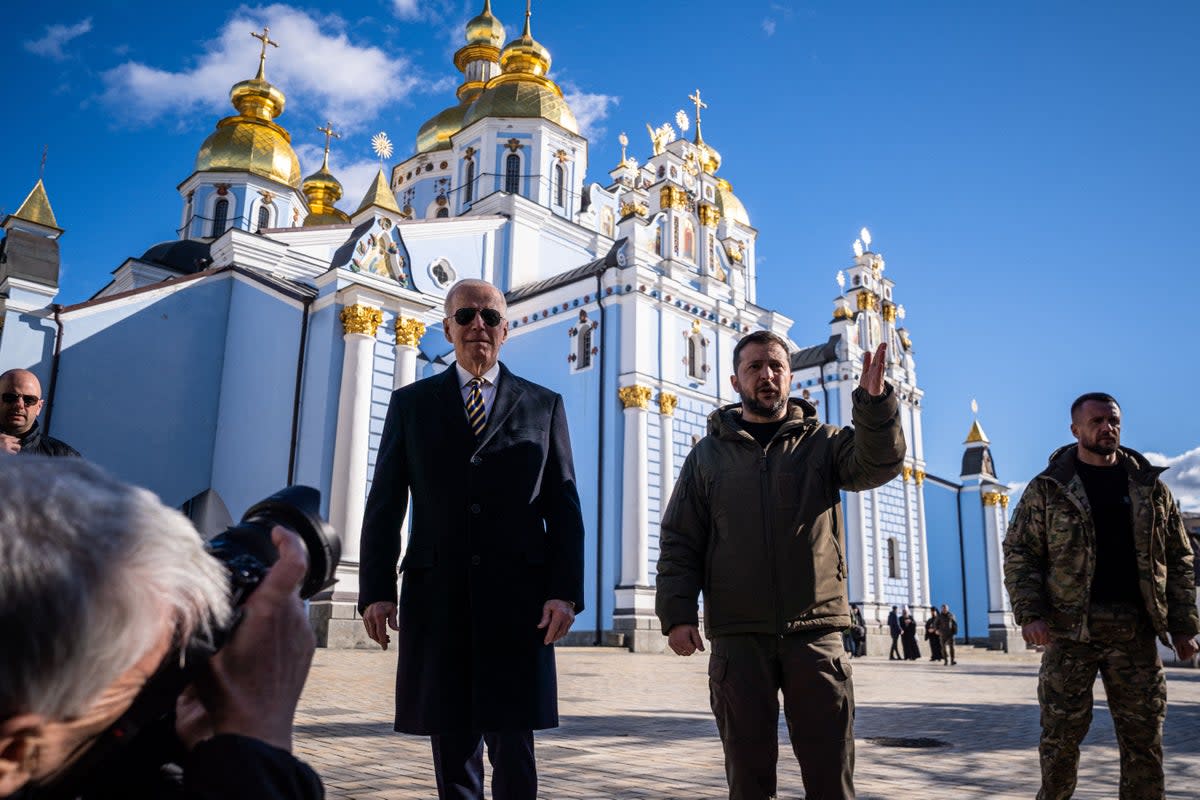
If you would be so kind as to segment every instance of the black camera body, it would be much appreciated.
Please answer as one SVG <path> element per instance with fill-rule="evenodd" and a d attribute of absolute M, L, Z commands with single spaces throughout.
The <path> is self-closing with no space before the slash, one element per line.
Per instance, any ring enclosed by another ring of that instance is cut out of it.
<path fill-rule="evenodd" d="M 128 782 L 149 767 L 151 777 L 180 753 L 174 731 L 174 711 L 177 698 L 233 634 L 241 618 L 240 609 L 280 556 L 271 539 L 271 531 L 277 524 L 295 531 L 304 543 L 310 563 L 298 594 L 305 600 L 332 585 L 341 554 L 341 541 L 320 515 L 321 492 L 312 487 L 297 485 L 285 488 L 250 507 L 240 521 L 209 539 L 205 549 L 226 567 L 230 580 L 231 604 L 235 611 L 230 624 L 203 637 L 194 635 L 190 641 L 178 641 L 123 716 L 98 737 L 92 746 L 59 778 L 33 795 L 38 798 L 103 798 L 129 796 Z"/>

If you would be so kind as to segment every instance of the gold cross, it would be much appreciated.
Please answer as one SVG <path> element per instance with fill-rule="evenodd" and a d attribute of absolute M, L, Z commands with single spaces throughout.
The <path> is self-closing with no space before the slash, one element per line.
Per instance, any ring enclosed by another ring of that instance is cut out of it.
<path fill-rule="evenodd" d="M 251 36 L 260 40 L 262 44 L 261 46 L 260 61 L 257 78 L 263 80 L 266 51 L 268 45 L 278 48 L 279 44 L 269 38 L 269 28 L 264 26 L 262 33 L 250 32 Z"/>
<path fill-rule="evenodd" d="M 687 99 L 692 100 L 696 108 L 696 117 L 697 127 L 699 127 L 701 116 L 701 109 L 708 107 L 708 104 L 703 102 L 701 99 L 700 91 L 697 87 L 693 95 L 689 95 Z"/>
<path fill-rule="evenodd" d="M 328 157 L 330 150 L 330 146 L 331 138 L 342 138 L 340 133 L 335 132 L 332 128 L 332 123 L 327 121 L 326 126 L 317 128 L 318 132 L 325 133 L 326 139 L 324 153 L 324 161 L 323 168 L 328 168 Z"/>

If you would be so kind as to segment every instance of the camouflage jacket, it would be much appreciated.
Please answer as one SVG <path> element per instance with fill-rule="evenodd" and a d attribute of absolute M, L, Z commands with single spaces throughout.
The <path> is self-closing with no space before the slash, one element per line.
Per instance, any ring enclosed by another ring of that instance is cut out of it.
<path fill-rule="evenodd" d="M 1042 618 L 1055 637 L 1087 641 L 1087 615 L 1095 566 L 1094 547 L 1095 533 L 1088 496 L 1075 467 L 1076 445 L 1060 448 L 1051 455 L 1049 466 L 1027 486 L 1013 515 L 1003 544 L 1005 581 L 1017 623 L 1023 625 Z M 1151 466 L 1141 454 L 1123 447 L 1117 457 L 1129 474 L 1140 593 L 1155 631 L 1165 640 L 1167 634 L 1193 635 L 1200 631 L 1200 618 L 1197 611 L 1191 546 L 1171 492 L 1158 477 L 1165 468 Z"/>

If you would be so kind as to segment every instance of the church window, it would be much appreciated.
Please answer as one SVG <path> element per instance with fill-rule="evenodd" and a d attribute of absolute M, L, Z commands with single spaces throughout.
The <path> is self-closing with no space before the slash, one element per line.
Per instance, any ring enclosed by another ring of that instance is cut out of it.
<path fill-rule="evenodd" d="M 585 323 L 581 325 L 577 338 L 575 369 L 580 370 L 588 368 L 592 365 L 593 335 L 593 330 L 590 323 Z"/>
<path fill-rule="evenodd" d="M 464 197 L 463 195 L 464 202 L 469 203 L 473 201 L 473 186 L 475 178 L 475 165 L 473 161 L 467 161 L 465 176 Z"/>
<path fill-rule="evenodd" d="M 554 169 L 555 195 L 555 203 L 559 206 L 565 206 L 565 177 L 564 170 L 561 164 L 555 164 Z"/>
<path fill-rule="evenodd" d="M 212 236 L 217 237 L 221 235 L 225 232 L 227 226 L 229 206 L 229 201 L 224 198 L 217 200 L 214 209 L 214 214 L 212 228 Z"/>
<path fill-rule="evenodd" d="M 609 207 L 606 206 L 601 209 L 601 232 L 605 235 L 611 238 L 615 235 L 615 230 L 614 211 Z"/>
<path fill-rule="evenodd" d="M 689 221 L 684 222 L 683 231 L 683 255 L 690 260 L 696 261 L 694 225 Z"/>
<path fill-rule="evenodd" d="M 889 537 L 887 540 L 887 572 L 889 578 L 900 578 L 898 551 L 899 549 L 896 537 Z"/>
<path fill-rule="evenodd" d="M 257 230 L 261 230 L 270 227 L 271 217 L 271 205 L 263 203 L 259 207 L 257 217 Z"/>
<path fill-rule="evenodd" d="M 656 226 L 655 247 L 655 252 L 661 257 L 664 255 L 663 250 L 662 233 L 663 233 L 661 224 Z"/>
<path fill-rule="evenodd" d="M 443 206 L 438 209 L 435 216 L 438 218 L 449 218 L 449 209 Z"/>
<path fill-rule="evenodd" d="M 516 154 L 511 154 L 506 158 L 505 177 L 505 191 L 509 193 L 520 193 L 520 174 L 521 162 L 520 157 Z"/>
<path fill-rule="evenodd" d="M 437 258 L 430 264 L 429 271 L 430 275 L 438 286 L 442 288 L 447 288 L 453 284 L 457 278 L 456 273 L 448 260 L 444 258 Z"/>

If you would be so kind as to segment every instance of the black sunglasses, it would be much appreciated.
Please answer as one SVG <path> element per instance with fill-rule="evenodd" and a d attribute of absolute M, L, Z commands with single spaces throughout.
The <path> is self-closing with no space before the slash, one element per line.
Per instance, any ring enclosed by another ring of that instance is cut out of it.
<path fill-rule="evenodd" d="M 0 394 L 0 400 L 7 404 L 15 404 L 19 399 L 23 400 L 26 407 L 31 407 L 37 404 L 41 399 L 34 395 L 23 395 L 15 393 L 7 393 Z"/>
<path fill-rule="evenodd" d="M 470 307 L 460 308 L 454 312 L 453 317 L 457 324 L 464 326 L 469 325 L 475 318 L 477 313 L 481 316 L 485 324 L 489 327 L 495 327 L 499 325 L 504 318 L 499 311 L 495 309 L 489 308 L 478 309 Z"/>

